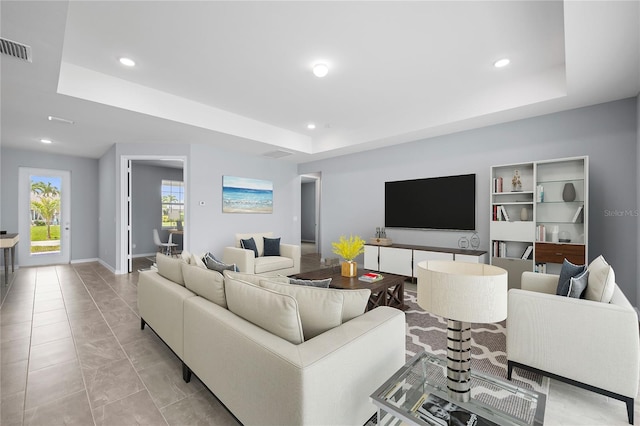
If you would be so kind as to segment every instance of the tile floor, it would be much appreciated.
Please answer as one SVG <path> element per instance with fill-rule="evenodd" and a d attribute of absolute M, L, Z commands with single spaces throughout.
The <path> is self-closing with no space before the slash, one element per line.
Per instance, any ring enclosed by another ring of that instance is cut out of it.
<path fill-rule="evenodd" d="M 137 272 L 127 275 L 115 275 L 97 263 L 80 264 L 19 269 L 11 278 L 11 286 L 2 293 L 3 301 L 0 311 L 0 373 L 1 391 L 0 424 L 5 425 L 200 425 L 238 425 L 236 421 L 219 402 L 195 377 L 187 385 L 182 379 L 180 361 L 149 328 L 140 331 L 136 300 Z M 623 403 L 552 380 L 546 410 L 545 425 L 626 425 L 626 411 Z M 319 255 L 303 255 L 302 270 L 310 270 L 319 267 Z M 148 261 L 138 258 L 134 270 L 148 266 Z M 640 419 L 640 403 L 636 401 L 635 416 Z"/>

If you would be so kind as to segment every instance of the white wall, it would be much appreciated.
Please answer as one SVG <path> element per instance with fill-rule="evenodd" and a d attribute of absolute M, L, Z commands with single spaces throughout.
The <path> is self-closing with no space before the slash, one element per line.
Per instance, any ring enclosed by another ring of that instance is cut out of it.
<path fill-rule="evenodd" d="M 235 233 L 274 231 L 275 235 L 281 237 L 283 243 L 300 244 L 300 178 L 297 173 L 297 165 L 284 161 L 256 156 L 245 156 L 229 152 L 207 145 L 192 145 L 190 157 L 191 166 L 189 170 L 189 245 L 188 250 L 197 253 L 211 251 L 216 257 L 222 257 L 223 247 L 235 244 Z M 273 182 L 273 214 L 254 214 L 222 213 L 222 177 L 225 175 L 268 180 Z"/>
<path fill-rule="evenodd" d="M 640 93 L 636 98 L 636 123 L 637 143 L 636 147 L 637 151 L 636 170 L 636 191 L 637 201 L 636 208 L 640 213 Z M 636 275 L 636 286 L 638 286 L 638 292 L 637 297 L 636 306 L 640 306 L 640 281 L 637 277 L 640 277 L 640 262 L 636 262 L 637 268 Z M 637 241 L 637 246 L 640 253 L 640 226 L 638 226 Z"/>
<path fill-rule="evenodd" d="M 116 184 L 116 150 L 114 145 L 99 159 L 99 256 L 100 262 L 105 266 L 113 271 L 116 269 L 116 237 L 117 230 L 116 225 L 117 221 L 116 208 L 117 197 Z"/>
<path fill-rule="evenodd" d="M 93 159 L 8 148 L 2 148 L 1 163 L 1 190 L 2 200 L 0 210 L 0 228 L 9 232 L 18 232 L 18 173 L 19 167 L 25 167 L 67 170 L 71 171 L 71 216 L 72 220 L 71 237 L 71 261 L 75 261 L 98 258 L 98 161 Z M 19 266 L 20 261 L 17 249 L 16 261 Z M 21 243 L 28 244 L 28 238 L 23 238 Z"/>
<path fill-rule="evenodd" d="M 605 216 L 605 210 L 634 210 L 638 204 L 637 177 L 638 132 L 636 98 L 624 100 L 413 142 L 387 148 L 299 165 L 299 173 L 322 172 L 321 235 L 321 252 L 323 256 L 331 256 L 331 243 L 342 234 L 356 233 L 366 239 L 374 235 L 376 227 L 384 224 L 384 181 L 473 173 L 477 174 L 477 230 L 483 250 L 488 250 L 489 204 L 489 167 L 493 165 L 585 155 L 590 156 L 589 258 L 593 259 L 601 253 L 613 265 L 619 285 L 632 302 L 637 300 L 638 218 L 629 216 L 619 217 Z M 470 237 L 472 233 L 466 232 L 387 229 L 387 234 L 394 242 L 449 247 L 457 247 L 459 237 Z M 405 208 L 411 209 L 410 199 Z"/>

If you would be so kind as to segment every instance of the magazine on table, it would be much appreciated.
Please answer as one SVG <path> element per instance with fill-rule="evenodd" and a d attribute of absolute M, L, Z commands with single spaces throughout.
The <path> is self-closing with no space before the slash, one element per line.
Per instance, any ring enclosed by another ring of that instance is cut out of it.
<path fill-rule="evenodd" d="M 425 394 L 415 405 L 413 410 L 418 418 L 430 424 L 440 426 L 497 426 L 497 424 L 475 414 L 451 402 L 432 394 Z"/>

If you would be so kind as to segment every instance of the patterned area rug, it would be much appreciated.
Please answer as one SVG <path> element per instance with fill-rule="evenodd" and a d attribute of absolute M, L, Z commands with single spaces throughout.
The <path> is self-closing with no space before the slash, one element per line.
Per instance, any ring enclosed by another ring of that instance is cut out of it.
<path fill-rule="evenodd" d="M 446 320 L 428 313 L 421 309 L 417 304 L 417 293 L 410 291 L 405 291 L 405 302 L 410 308 L 405 312 L 406 316 L 407 328 L 406 345 L 407 361 L 417 353 L 424 351 L 441 356 L 446 356 Z M 505 379 L 507 374 L 506 339 L 506 333 L 505 322 L 493 324 L 472 324 L 472 353 L 471 368 Z M 540 375 L 514 368 L 512 376 L 512 381 L 515 385 L 547 394 L 549 387 L 549 379 Z"/>

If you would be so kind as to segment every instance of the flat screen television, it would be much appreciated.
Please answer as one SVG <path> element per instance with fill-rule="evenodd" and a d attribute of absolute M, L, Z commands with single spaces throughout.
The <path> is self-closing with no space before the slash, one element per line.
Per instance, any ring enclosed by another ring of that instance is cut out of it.
<path fill-rule="evenodd" d="M 385 182 L 385 228 L 408 228 L 475 231 L 476 227 L 476 174 L 463 175 Z"/>

